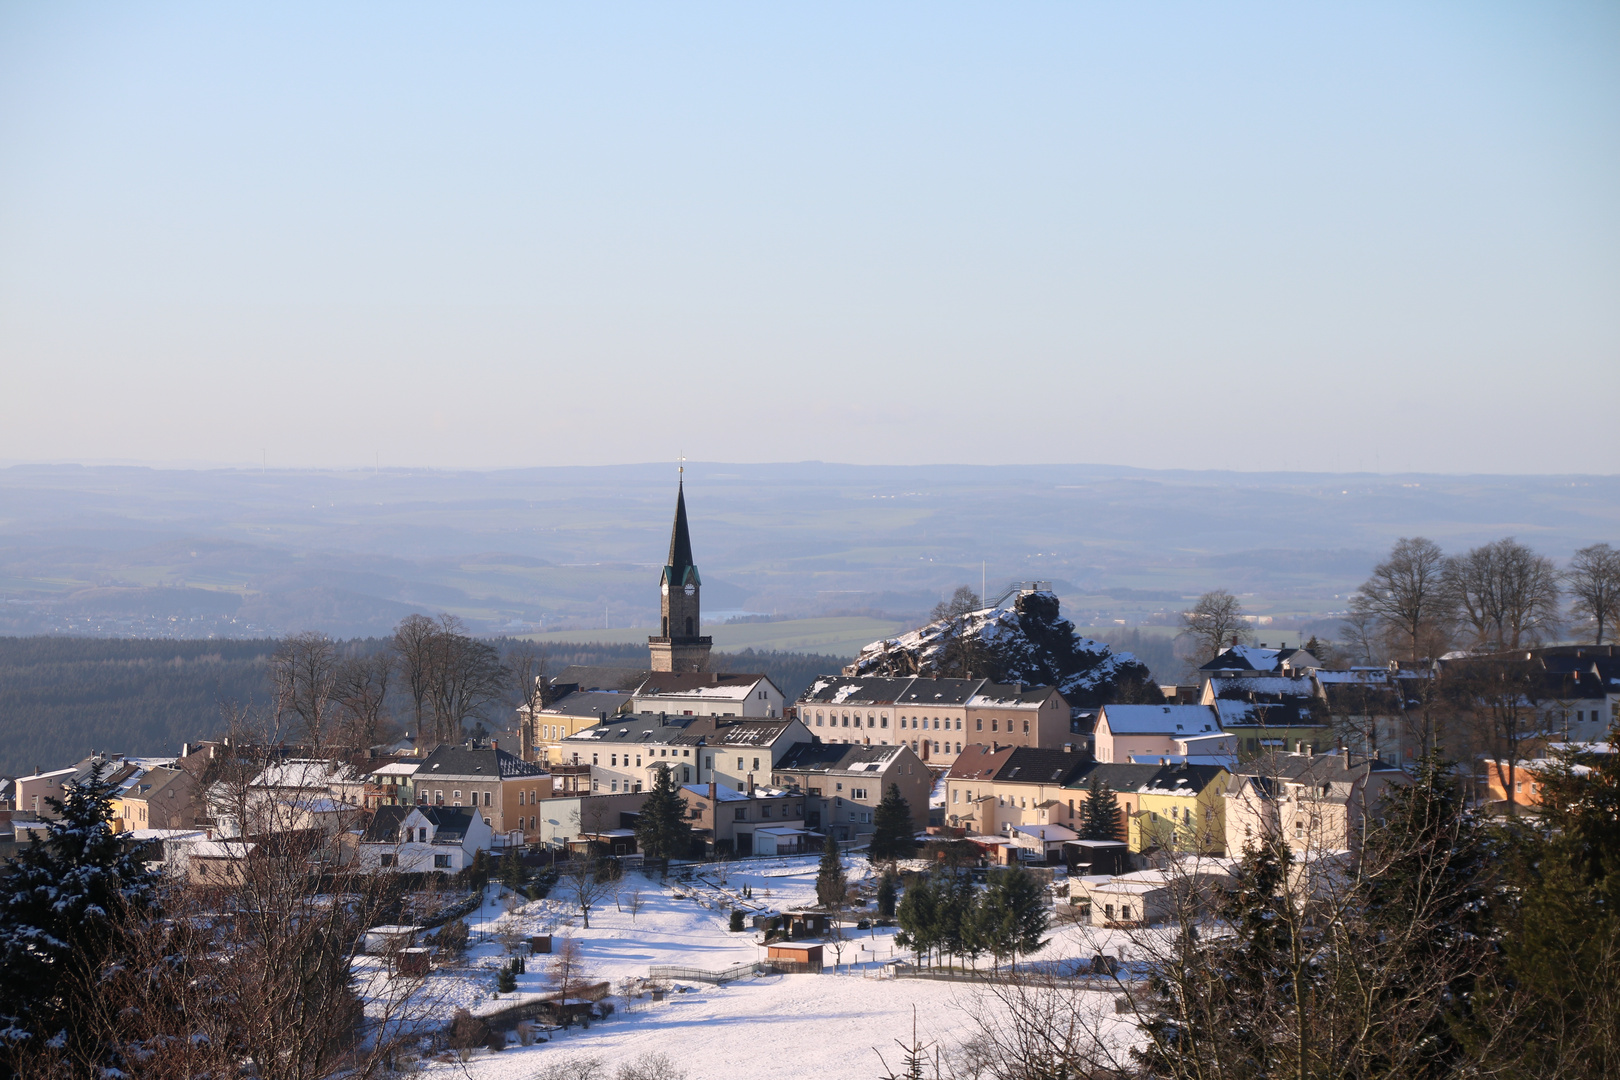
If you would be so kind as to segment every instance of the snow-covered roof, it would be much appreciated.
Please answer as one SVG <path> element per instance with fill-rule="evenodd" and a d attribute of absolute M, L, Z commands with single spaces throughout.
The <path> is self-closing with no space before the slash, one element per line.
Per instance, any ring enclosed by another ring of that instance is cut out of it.
<path fill-rule="evenodd" d="M 1079 833 L 1062 825 L 1054 824 L 1022 825 L 1014 826 L 1012 831 L 1029 836 L 1044 842 L 1053 842 L 1072 841 L 1079 838 Z"/>
<path fill-rule="evenodd" d="M 412 776 L 421 768 L 421 762 L 411 762 L 399 761 L 382 766 L 372 771 L 370 775 L 383 777 L 390 776 Z"/>
<path fill-rule="evenodd" d="M 322 760 L 290 759 L 285 762 L 267 767 L 252 782 L 252 786 L 259 787 L 290 788 L 311 790 L 323 789 L 337 783 L 355 783 L 360 779 L 351 767 Z"/>
<path fill-rule="evenodd" d="M 1160 734 L 1176 736 L 1220 732 L 1219 718 L 1213 708 L 1201 705 L 1126 705 L 1113 704 L 1102 707 L 1099 725 L 1105 721 L 1112 734 Z"/>

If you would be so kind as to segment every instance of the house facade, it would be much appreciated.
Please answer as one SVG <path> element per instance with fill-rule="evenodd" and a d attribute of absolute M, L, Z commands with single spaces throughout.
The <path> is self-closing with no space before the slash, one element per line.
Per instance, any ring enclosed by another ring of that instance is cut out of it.
<path fill-rule="evenodd" d="M 1184 752 L 1178 741 L 1191 736 L 1206 736 L 1222 733 L 1218 714 L 1213 707 L 1202 705 L 1135 705 L 1116 704 L 1103 706 L 1099 712 L 1094 737 L 1095 757 L 1101 763 L 1126 763 L 1136 756 L 1145 757 L 1172 756 Z"/>
<path fill-rule="evenodd" d="M 389 871 L 409 873 L 456 873 L 471 865 L 478 851 L 491 849 L 493 833 L 480 808 L 425 805 L 391 805 L 378 808 L 359 842 L 358 860 L 360 868 L 369 872 Z"/>
<path fill-rule="evenodd" d="M 494 834 L 496 847 L 516 846 L 539 841 L 541 833 L 539 803 L 552 795 L 551 776 L 541 766 L 500 749 L 498 744 L 470 741 L 462 745 L 439 745 L 420 765 L 411 778 L 417 806 L 478 807 Z"/>
<path fill-rule="evenodd" d="M 911 811 L 914 829 L 921 832 L 928 824 L 928 799 L 933 786 L 932 774 L 909 746 L 808 743 L 797 744 L 779 761 L 770 774 L 773 786 L 803 796 L 805 827 L 833 837 L 841 843 L 860 843 L 873 833 L 875 809 L 891 785 L 897 786 Z"/>
<path fill-rule="evenodd" d="M 1403 782 L 1409 778 L 1400 768 L 1340 750 L 1329 754 L 1294 753 L 1271 755 L 1235 766 L 1229 775 L 1225 795 L 1226 851 L 1234 857 L 1267 837 L 1277 837 L 1299 854 L 1358 850 L 1366 826 L 1378 815 L 1380 802 L 1389 784 Z"/>
<path fill-rule="evenodd" d="M 683 785 L 679 790 L 689 823 L 703 838 L 710 851 L 744 856 L 758 854 L 790 854 L 805 850 L 810 831 L 805 826 L 805 792 L 772 787 L 760 787 L 740 792 L 711 781 L 707 786 Z"/>

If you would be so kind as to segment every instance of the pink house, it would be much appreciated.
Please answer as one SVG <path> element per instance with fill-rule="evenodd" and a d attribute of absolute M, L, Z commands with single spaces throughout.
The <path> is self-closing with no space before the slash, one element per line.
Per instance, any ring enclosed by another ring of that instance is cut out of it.
<path fill-rule="evenodd" d="M 1114 704 L 1102 707 L 1095 729 L 1095 754 L 1098 761 L 1110 763 L 1128 763 L 1133 755 L 1158 755 L 1171 756 L 1187 753 L 1186 740 L 1199 736 L 1220 735 L 1221 730 L 1216 709 L 1205 705 L 1126 705 Z"/>

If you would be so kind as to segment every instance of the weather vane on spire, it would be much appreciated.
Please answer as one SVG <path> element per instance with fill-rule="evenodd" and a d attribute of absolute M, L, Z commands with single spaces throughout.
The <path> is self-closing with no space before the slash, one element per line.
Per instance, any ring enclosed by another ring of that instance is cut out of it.
<path fill-rule="evenodd" d="M 684 463 L 686 459 L 683 453 L 678 456 L 678 475 L 683 478 L 684 474 Z"/>

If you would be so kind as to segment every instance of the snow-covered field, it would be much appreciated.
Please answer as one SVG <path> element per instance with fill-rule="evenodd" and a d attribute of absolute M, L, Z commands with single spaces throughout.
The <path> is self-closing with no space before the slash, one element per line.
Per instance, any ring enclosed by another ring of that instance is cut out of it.
<path fill-rule="evenodd" d="M 735 1075 L 764 1080 L 814 1075 L 829 1079 L 879 1076 L 884 1070 L 873 1048 L 882 1051 L 892 1067 L 899 1061 L 895 1040 L 911 1036 L 914 1011 L 920 1040 L 950 1048 L 967 1035 L 981 989 L 973 983 L 884 978 L 884 962 L 905 954 L 893 946 L 893 930 L 859 931 L 850 928 L 837 974 L 833 944 L 825 945 L 826 973 L 743 979 L 723 986 L 676 980 L 686 990 L 658 1003 L 639 999 L 590 1029 L 559 1032 L 551 1042 L 493 1053 L 478 1050 L 468 1062 L 433 1066 L 427 1075 L 469 1076 L 474 1080 L 526 1080 L 549 1062 L 571 1055 L 596 1057 L 612 1064 L 652 1052 L 668 1055 L 695 1079 Z M 514 921 L 524 934 L 549 932 L 578 941 L 591 978 L 618 984 L 627 977 L 646 978 L 649 965 L 674 964 L 716 970 L 765 958 L 754 931 L 731 934 L 727 921 L 731 905 L 776 910 L 813 902 L 817 858 L 743 861 L 729 864 L 723 879 L 711 866 L 691 883 L 627 875 L 619 891 L 622 901 L 592 910 L 589 931 L 559 893 L 507 914 L 500 902 L 490 902 L 470 922 L 476 944 L 469 950 L 470 971 L 436 973 L 423 990 L 434 999 L 441 1025 L 456 1004 L 484 1012 L 511 999 L 548 990 L 545 955 L 531 958 L 515 994 L 491 1002 L 496 967 L 506 954 L 496 938 L 505 919 Z M 1036 959 L 1081 956 L 1116 950 L 1125 939 L 1073 928 L 1053 929 L 1051 945 Z M 851 882 L 871 879 L 863 858 L 846 860 Z M 644 901 L 632 916 L 627 897 L 638 888 Z"/>

